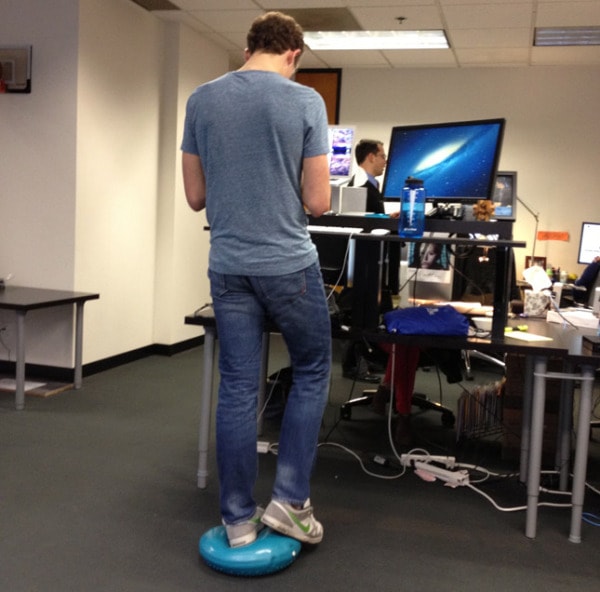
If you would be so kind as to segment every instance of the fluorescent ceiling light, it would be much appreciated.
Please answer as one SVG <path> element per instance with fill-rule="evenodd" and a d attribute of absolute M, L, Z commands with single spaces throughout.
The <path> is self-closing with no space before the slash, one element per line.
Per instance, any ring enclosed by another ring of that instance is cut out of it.
<path fill-rule="evenodd" d="M 552 27 L 548 28 L 536 28 L 535 32 L 534 43 L 535 46 L 581 46 L 600 45 L 600 27 Z"/>
<path fill-rule="evenodd" d="M 447 49 L 449 46 L 444 30 L 416 30 L 414 31 L 317 31 L 313 32 L 305 31 L 304 40 L 311 50 L 383 50 L 406 49 Z"/>

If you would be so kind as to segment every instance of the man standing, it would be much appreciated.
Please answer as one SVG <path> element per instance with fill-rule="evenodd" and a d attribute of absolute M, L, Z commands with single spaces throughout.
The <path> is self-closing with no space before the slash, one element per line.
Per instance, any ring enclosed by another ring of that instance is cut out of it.
<path fill-rule="evenodd" d="M 316 454 L 319 429 L 328 394 L 331 360 L 330 318 L 316 250 L 308 233 L 305 209 L 317 217 L 330 209 L 326 107 L 316 91 L 291 81 L 304 47 L 302 28 L 290 17 L 274 11 L 255 19 L 248 34 L 244 66 L 196 89 L 188 101 L 182 148 L 183 177 L 187 201 L 195 212 L 205 208 L 210 226 L 209 278 L 220 346 L 219 367 L 221 377 L 216 420 L 216 431 L 221 513 L 231 547 L 253 543 L 261 521 L 278 531 L 310 544 L 322 541 L 323 526 L 315 519 L 309 497 L 309 483 Z M 282 421 L 276 475 L 270 503 L 264 511 L 252 497 L 258 468 L 257 449 L 257 411 L 262 335 L 267 318 L 278 326 L 287 346 L 293 371 L 293 382 Z"/>

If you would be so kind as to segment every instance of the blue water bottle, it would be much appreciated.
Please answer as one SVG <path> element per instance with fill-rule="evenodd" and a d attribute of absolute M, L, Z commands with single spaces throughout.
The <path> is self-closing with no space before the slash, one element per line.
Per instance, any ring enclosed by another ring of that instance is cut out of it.
<path fill-rule="evenodd" d="M 398 233 L 400 237 L 409 238 L 421 238 L 424 232 L 425 218 L 425 206 L 426 192 L 423 186 L 423 181 L 412 177 L 408 177 L 402 190 L 401 207 L 399 222 Z"/>

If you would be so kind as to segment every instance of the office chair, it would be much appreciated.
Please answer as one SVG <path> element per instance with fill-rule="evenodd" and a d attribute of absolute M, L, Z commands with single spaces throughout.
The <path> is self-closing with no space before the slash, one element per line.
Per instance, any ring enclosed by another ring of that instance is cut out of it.
<path fill-rule="evenodd" d="M 482 360 L 498 367 L 505 371 L 506 367 L 505 361 L 488 354 L 486 354 L 477 350 L 462 350 L 461 354 L 462 356 L 465 368 L 465 378 L 468 380 L 473 380 L 473 377 L 471 369 L 471 358 L 476 358 Z"/>
<path fill-rule="evenodd" d="M 419 362 L 419 367 L 425 368 L 429 368 L 433 365 L 443 367 L 449 382 L 459 382 L 462 378 L 462 374 L 460 371 L 460 364 L 455 364 L 460 358 L 451 359 L 455 355 L 459 355 L 458 351 L 435 350 L 435 352 L 423 350 Z M 413 406 L 425 411 L 429 410 L 439 412 L 441 416 L 442 425 L 446 427 L 453 427 L 455 423 L 455 416 L 452 410 L 446 407 L 440 402 L 436 402 L 429 399 L 424 393 L 413 392 L 411 402 Z M 376 389 L 365 389 L 361 396 L 351 399 L 342 404 L 340 410 L 340 417 L 343 419 L 351 419 L 353 407 L 371 405 L 377 391 Z M 440 364 L 441 359 L 445 354 L 449 357 Z"/>

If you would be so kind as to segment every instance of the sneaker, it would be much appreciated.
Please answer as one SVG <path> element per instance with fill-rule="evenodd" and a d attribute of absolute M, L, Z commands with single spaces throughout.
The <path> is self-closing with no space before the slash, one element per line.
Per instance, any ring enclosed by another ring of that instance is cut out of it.
<path fill-rule="evenodd" d="M 316 520 L 313 514 L 313 508 L 310 504 L 310 500 L 308 498 L 301 509 L 296 509 L 290 504 L 279 501 L 272 500 L 267 507 L 261 519 L 263 523 L 278 532 L 306 543 L 313 544 L 320 543 L 323 537 L 323 528 L 320 522 Z"/>
<path fill-rule="evenodd" d="M 227 535 L 230 547 L 234 548 L 250 544 L 256 540 L 257 533 L 263 528 L 263 524 L 261 522 L 261 518 L 264 512 L 264 508 L 257 506 L 255 513 L 250 519 L 233 525 L 229 525 L 223 522 Z"/>

